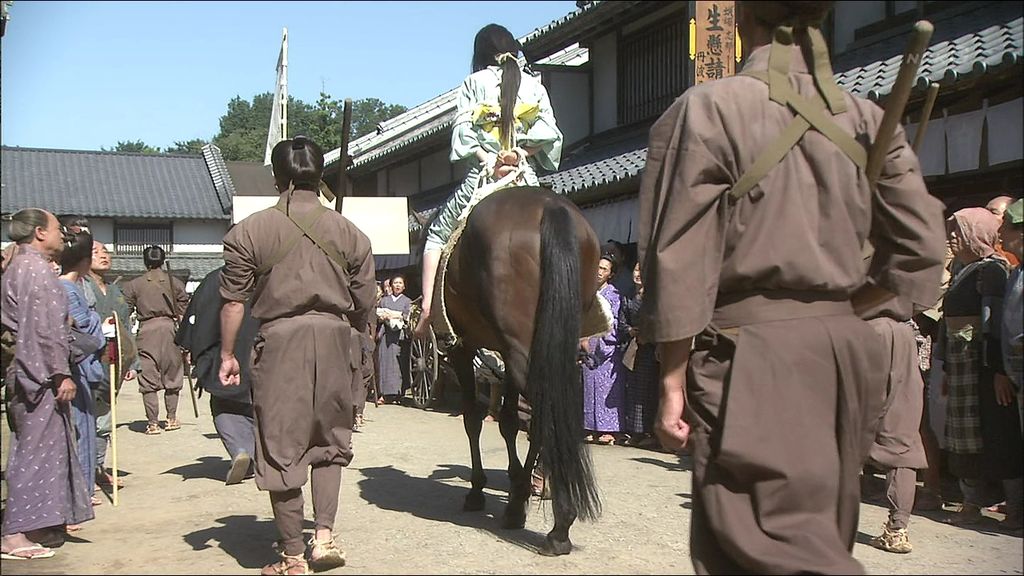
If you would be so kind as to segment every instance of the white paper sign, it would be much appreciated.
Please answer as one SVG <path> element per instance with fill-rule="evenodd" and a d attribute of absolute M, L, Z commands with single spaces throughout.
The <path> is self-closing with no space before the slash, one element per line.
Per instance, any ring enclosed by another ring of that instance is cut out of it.
<path fill-rule="evenodd" d="M 344 197 L 342 201 L 342 214 L 370 238 L 373 255 L 409 254 L 409 226 L 408 199 L 404 197 Z"/>

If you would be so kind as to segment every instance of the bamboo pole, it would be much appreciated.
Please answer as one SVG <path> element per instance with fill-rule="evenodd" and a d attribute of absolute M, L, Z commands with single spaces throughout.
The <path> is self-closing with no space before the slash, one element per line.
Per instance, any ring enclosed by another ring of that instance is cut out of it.
<path fill-rule="evenodd" d="M 896 79 L 889 96 L 886 100 L 884 114 L 873 145 L 869 151 L 866 173 L 869 180 L 873 185 L 878 181 L 888 152 L 889 145 L 898 124 L 903 116 L 903 112 L 916 79 L 917 72 L 935 27 L 927 20 L 920 20 L 914 26 Z"/>
<path fill-rule="evenodd" d="M 913 150 L 918 153 L 925 134 L 928 123 L 930 119 L 939 89 L 939 83 L 932 82 L 929 86 L 926 95 L 921 116 L 912 146 Z"/>
<path fill-rule="evenodd" d="M 116 438 L 117 428 L 116 405 L 116 396 L 121 374 L 119 368 L 123 354 L 121 338 L 120 321 L 116 312 L 114 312 L 115 326 L 115 338 L 117 350 L 117 357 L 116 362 L 111 362 L 110 369 L 110 406 L 111 428 L 110 436 L 111 440 L 112 472 L 112 502 L 115 507 L 119 505 L 118 468 L 117 443 Z"/>

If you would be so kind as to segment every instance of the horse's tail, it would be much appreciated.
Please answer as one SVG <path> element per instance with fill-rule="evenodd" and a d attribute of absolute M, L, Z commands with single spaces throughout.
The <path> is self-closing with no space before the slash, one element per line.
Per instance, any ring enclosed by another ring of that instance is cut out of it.
<path fill-rule="evenodd" d="M 541 280 L 527 379 L 527 388 L 532 407 L 531 439 L 540 442 L 540 460 L 555 495 L 571 506 L 583 520 L 595 519 L 600 513 L 601 505 L 594 479 L 589 451 L 583 441 L 583 399 L 582 382 L 576 361 L 581 323 L 580 271 L 576 226 L 567 207 L 548 205 L 544 210 L 540 226 L 540 246 Z"/>

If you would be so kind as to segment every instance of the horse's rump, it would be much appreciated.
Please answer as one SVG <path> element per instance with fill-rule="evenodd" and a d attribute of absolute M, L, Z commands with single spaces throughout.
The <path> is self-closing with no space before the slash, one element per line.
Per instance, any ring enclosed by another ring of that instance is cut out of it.
<path fill-rule="evenodd" d="M 597 287 L 596 274 L 600 249 L 596 235 L 576 205 L 563 196 L 541 187 L 515 187 L 496 192 L 480 202 L 471 214 L 462 237 L 451 257 L 446 275 L 445 298 L 452 323 L 461 337 L 465 336 L 483 348 L 502 350 L 502 341 L 511 338 L 528 350 L 532 341 L 534 316 L 537 308 L 541 278 L 540 259 L 540 226 L 545 207 L 564 206 L 569 212 L 574 225 L 579 257 L 581 311 L 588 311 L 597 306 Z M 488 315 L 488 311 L 496 312 L 496 316 Z"/>

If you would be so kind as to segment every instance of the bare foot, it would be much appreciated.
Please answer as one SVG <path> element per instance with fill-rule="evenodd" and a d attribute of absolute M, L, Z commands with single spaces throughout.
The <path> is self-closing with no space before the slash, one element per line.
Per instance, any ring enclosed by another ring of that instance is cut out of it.
<path fill-rule="evenodd" d="M 417 338 L 425 338 L 429 335 L 430 323 L 430 315 L 429 311 L 424 310 L 421 314 L 415 328 L 414 327 L 413 335 Z"/>

